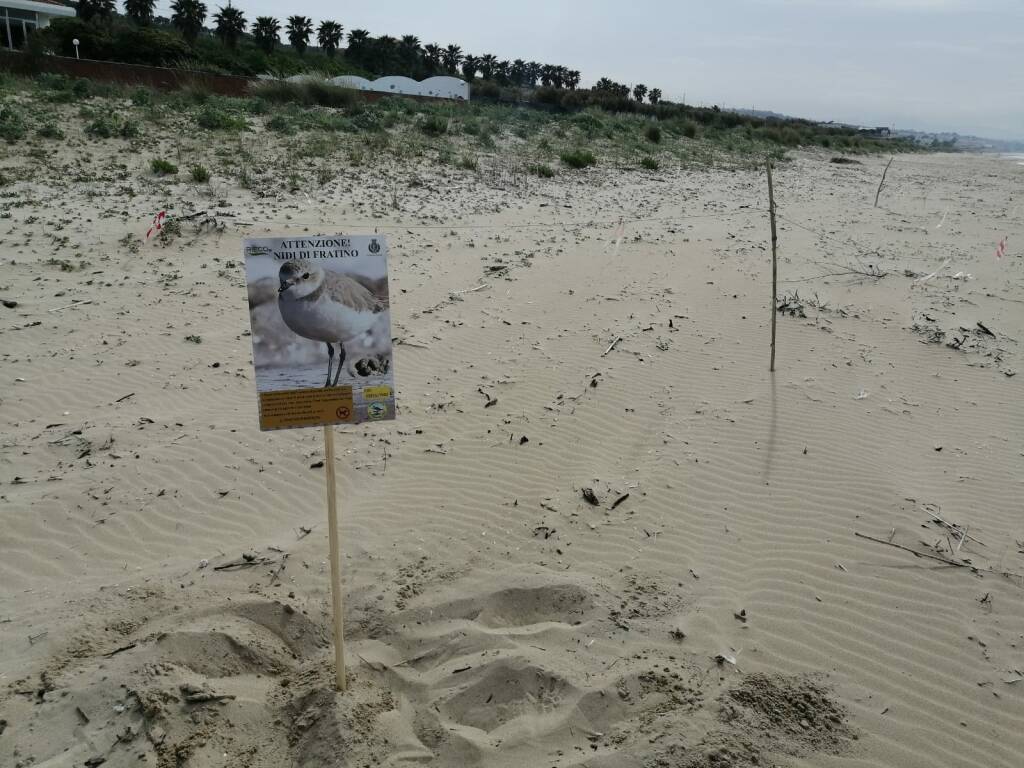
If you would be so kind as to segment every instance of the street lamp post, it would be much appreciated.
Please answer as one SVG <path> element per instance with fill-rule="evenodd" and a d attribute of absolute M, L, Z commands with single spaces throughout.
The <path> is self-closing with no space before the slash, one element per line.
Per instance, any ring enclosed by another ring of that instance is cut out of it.
<path fill-rule="evenodd" d="M 72 42 L 74 46 L 76 54 L 76 59 L 80 59 L 79 50 L 79 46 L 80 42 L 78 38 L 74 38 Z"/>

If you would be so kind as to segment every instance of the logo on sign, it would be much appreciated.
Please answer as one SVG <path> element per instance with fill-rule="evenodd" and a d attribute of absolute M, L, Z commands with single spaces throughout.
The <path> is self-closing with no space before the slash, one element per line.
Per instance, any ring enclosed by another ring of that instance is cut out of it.
<path fill-rule="evenodd" d="M 337 418 L 344 420 L 350 419 L 351 412 L 349 407 L 345 406 L 341 406 L 336 409 L 336 414 Z"/>
<path fill-rule="evenodd" d="M 369 419 L 380 419 L 385 417 L 387 413 L 387 407 L 385 403 L 373 402 L 368 405 L 367 413 Z"/>
<path fill-rule="evenodd" d="M 372 239 L 368 246 L 369 252 L 375 254 L 379 253 L 381 249 L 380 245 L 377 239 Z"/>

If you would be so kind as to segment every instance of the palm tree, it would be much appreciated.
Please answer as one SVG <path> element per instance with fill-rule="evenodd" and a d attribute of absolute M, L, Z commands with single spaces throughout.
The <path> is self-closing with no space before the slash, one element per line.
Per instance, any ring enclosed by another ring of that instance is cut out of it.
<path fill-rule="evenodd" d="M 515 85 L 521 86 L 525 85 L 526 69 L 526 62 L 521 59 L 516 59 L 511 64 L 509 72 L 509 77 Z"/>
<path fill-rule="evenodd" d="M 568 70 L 566 77 L 566 86 L 571 90 L 575 90 L 579 86 L 581 73 L 575 70 Z"/>
<path fill-rule="evenodd" d="M 371 49 L 371 60 L 370 65 L 372 69 L 379 73 L 385 74 L 394 73 L 393 71 L 397 66 L 396 62 L 398 47 L 398 41 L 393 37 L 386 35 L 382 35 L 374 40 Z"/>
<path fill-rule="evenodd" d="M 252 33 L 256 43 L 266 54 L 272 53 L 279 40 L 279 34 L 281 27 L 277 19 L 269 16 L 261 16 L 257 17 L 252 29 Z"/>
<path fill-rule="evenodd" d="M 361 29 L 354 29 L 349 32 L 348 39 L 348 47 L 346 51 L 346 58 L 350 59 L 355 63 L 362 65 L 365 61 L 369 47 L 370 35 L 368 31 Z"/>
<path fill-rule="evenodd" d="M 500 83 L 506 85 L 510 83 L 510 75 L 511 65 L 508 60 L 501 60 L 496 64 L 494 74 L 495 79 Z"/>
<path fill-rule="evenodd" d="M 471 55 L 467 55 L 462 59 L 461 66 L 461 70 L 465 79 L 469 81 L 473 80 L 476 72 L 480 67 L 480 59 Z"/>
<path fill-rule="evenodd" d="M 407 76 L 415 76 L 419 67 L 421 50 L 420 39 L 414 35 L 404 35 L 397 44 L 397 52 Z"/>
<path fill-rule="evenodd" d="M 642 84 L 637 84 L 633 89 L 633 96 L 636 101 L 642 103 L 644 100 L 644 98 L 648 92 L 647 86 Z"/>
<path fill-rule="evenodd" d="M 498 61 L 495 55 L 490 54 L 486 54 L 481 56 L 478 65 L 481 72 L 481 77 L 486 80 L 492 80 Z"/>
<path fill-rule="evenodd" d="M 438 44 L 428 44 L 423 47 L 425 61 L 432 73 L 438 71 L 441 65 L 443 49 Z"/>
<path fill-rule="evenodd" d="M 526 84 L 531 87 L 534 87 L 541 75 L 541 72 L 543 68 L 538 62 L 532 61 L 526 65 Z"/>
<path fill-rule="evenodd" d="M 139 25 L 144 26 L 148 25 L 152 22 L 154 13 L 155 0 L 124 0 L 125 14 L 130 20 Z"/>
<path fill-rule="evenodd" d="M 568 71 L 566 67 L 562 66 L 556 66 L 554 71 L 552 80 L 555 87 L 560 89 L 564 87 Z"/>
<path fill-rule="evenodd" d="M 172 11 L 171 20 L 172 24 L 180 31 L 184 38 L 190 42 L 194 42 L 202 29 L 207 15 L 207 6 L 200 0 L 173 0 L 170 7 Z"/>
<path fill-rule="evenodd" d="M 556 75 L 556 68 L 551 65 L 543 65 L 540 69 L 540 77 L 541 83 L 544 87 L 548 87 L 552 86 Z"/>
<path fill-rule="evenodd" d="M 78 16 L 86 21 L 96 18 L 108 19 L 116 10 L 114 0 L 79 0 L 78 9 Z"/>
<path fill-rule="evenodd" d="M 228 48 L 234 49 L 239 38 L 244 33 L 247 23 L 241 10 L 233 7 L 229 3 L 227 7 L 222 8 L 213 17 L 215 24 L 215 33 Z"/>
<path fill-rule="evenodd" d="M 463 61 L 464 57 L 461 48 L 457 45 L 448 45 L 442 55 L 442 61 L 447 71 L 451 74 L 457 74 L 460 65 Z"/>
<path fill-rule="evenodd" d="M 317 38 L 319 46 L 330 58 L 334 56 L 341 42 L 343 35 L 343 27 L 335 21 L 325 20 L 320 23 L 317 33 Z"/>
<path fill-rule="evenodd" d="M 286 33 L 289 41 L 298 54 L 302 55 L 308 46 L 309 39 L 312 34 L 313 29 L 311 20 L 307 17 L 299 15 L 288 16 L 287 22 Z"/>
<path fill-rule="evenodd" d="M 649 93 L 648 97 L 651 104 L 657 104 L 661 101 L 662 94 L 661 90 L 657 88 L 653 88 Z"/>

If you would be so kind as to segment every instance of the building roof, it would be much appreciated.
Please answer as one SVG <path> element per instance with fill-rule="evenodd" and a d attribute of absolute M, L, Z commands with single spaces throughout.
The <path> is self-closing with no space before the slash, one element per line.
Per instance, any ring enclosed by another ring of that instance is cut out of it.
<path fill-rule="evenodd" d="M 72 17 L 77 15 L 76 9 L 57 0 L 0 0 L 0 7 L 4 7 L 21 10 L 32 11 L 53 16 L 63 16 Z"/>

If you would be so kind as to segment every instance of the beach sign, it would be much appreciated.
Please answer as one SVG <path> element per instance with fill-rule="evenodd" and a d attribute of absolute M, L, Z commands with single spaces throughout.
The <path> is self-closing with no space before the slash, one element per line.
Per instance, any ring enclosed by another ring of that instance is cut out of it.
<path fill-rule="evenodd" d="M 244 250 L 260 428 L 266 430 L 345 424 L 394 419 L 395 406 L 387 267 L 388 246 L 382 236 L 306 235 L 245 239 Z"/>
<path fill-rule="evenodd" d="M 244 239 L 243 245 L 260 429 L 271 430 L 322 426 L 324 438 L 334 638 L 336 687 L 342 691 L 346 689 L 335 470 L 334 425 L 395 419 L 395 402 L 387 266 L 388 245 L 381 235 L 301 235 Z"/>

